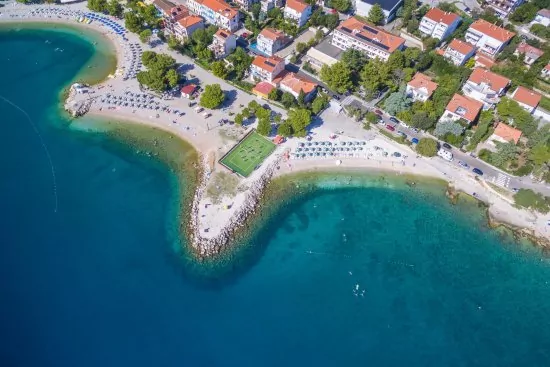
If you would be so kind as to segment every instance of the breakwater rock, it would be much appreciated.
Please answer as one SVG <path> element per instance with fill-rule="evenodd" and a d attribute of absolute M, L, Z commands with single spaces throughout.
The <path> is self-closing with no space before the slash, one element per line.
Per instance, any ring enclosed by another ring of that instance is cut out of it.
<path fill-rule="evenodd" d="M 90 89 L 87 85 L 76 83 L 70 87 L 67 99 L 66 99 L 64 107 L 67 112 L 71 114 L 71 116 L 76 117 L 82 116 L 89 112 L 90 109 L 94 100 L 89 94 Z"/>

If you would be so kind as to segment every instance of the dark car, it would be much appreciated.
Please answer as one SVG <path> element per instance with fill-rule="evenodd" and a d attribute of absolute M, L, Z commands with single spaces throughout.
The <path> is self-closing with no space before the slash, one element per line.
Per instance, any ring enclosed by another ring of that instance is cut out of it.
<path fill-rule="evenodd" d="M 387 129 L 393 132 L 394 130 L 395 132 L 395 127 L 391 125 L 387 124 L 389 125 L 385 125 L 386 129 Z"/>
<path fill-rule="evenodd" d="M 444 143 L 443 142 L 442 147 L 448 150 L 452 150 L 452 148 L 448 143 Z"/>
<path fill-rule="evenodd" d="M 398 120 L 394 117 L 393 116 L 389 118 L 389 120 L 397 124 L 399 123 L 399 120 Z"/>
<path fill-rule="evenodd" d="M 373 111 L 375 112 L 374 113 L 381 116 L 382 114 L 383 116 L 383 112 L 381 110 L 377 109 Z"/>
<path fill-rule="evenodd" d="M 483 175 L 483 172 L 481 170 L 477 168 L 473 168 L 472 171 L 473 172 L 478 175 L 481 176 Z"/>
<path fill-rule="evenodd" d="M 404 132 L 400 130 L 396 132 L 404 138 L 407 138 L 406 132 L 405 134 Z"/>

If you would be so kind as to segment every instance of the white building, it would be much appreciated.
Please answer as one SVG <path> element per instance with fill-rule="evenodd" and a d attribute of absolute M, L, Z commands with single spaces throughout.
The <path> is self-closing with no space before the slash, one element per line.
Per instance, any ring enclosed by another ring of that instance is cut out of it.
<path fill-rule="evenodd" d="M 550 64 L 549 62 L 541 71 L 541 76 L 546 79 L 550 78 Z"/>
<path fill-rule="evenodd" d="M 479 50 L 494 58 L 510 41 L 515 35 L 515 33 L 481 19 L 479 19 L 471 25 L 465 35 L 466 41 L 479 48 Z"/>
<path fill-rule="evenodd" d="M 533 114 L 537 108 L 539 103 L 541 99 L 541 95 L 533 91 L 521 86 L 520 86 L 511 94 L 511 98 L 519 104 L 523 108 L 531 114 Z"/>
<path fill-rule="evenodd" d="M 262 0 L 260 1 L 261 7 L 261 11 L 265 13 L 266 13 L 273 8 L 278 7 L 282 7 L 283 5 L 283 0 Z"/>
<path fill-rule="evenodd" d="M 537 23 L 545 26 L 548 27 L 550 26 L 550 9 L 542 9 L 538 11 L 536 16 L 532 23 Z"/>
<path fill-rule="evenodd" d="M 504 95 L 506 91 L 506 89 L 511 83 L 510 79 L 504 77 L 482 68 L 475 68 L 469 78 L 463 86 L 462 90 L 464 95 L 475 100 L 483 102 L 484 109 L 488 109 L 493 107 L 500 101 L 500 97 Z"/>
<path fill-rule="evenodd" d="M 213 52 L 216 59 L 224 58 L 230 54 L 235 50 L 236 46 L 236 37 L 234 34 L 222 29 L 218 29 L 218 31 L 214 34 L 212 43 L 207 47 Z"/>
<path fill-rule="evenodd" d="M 506 17 L 512 12 L 520 5 L 525 1 L 523 0 L 486 0 L 486 5 L 493 9 L 496 15 L 502 18 Z"/>
<path fill-rule="evenodd" d="M 201 16 L 209 23 L 229 31 L 233 32 L 239 29 L 239 14 L 237 9 L 231 7 L 224 0 L 187 0 L 187 5 L 190 11 Z"/>
<path fill-rule="evenodd" d="M 344 50 L 351 48 L 361 51 L 369 58 L 378 58 L 382 60 L 387 61 L 389 57 L 394 51 L 403 49 L 405 41 L 404 39 L 387 32 L 381 28 L 376 27 L 362 22 L 354 17 L 350 17 L 341 23 L 333 32 L 332 45 Z"/>
<path fill-rule="evenodd" d="M 405 0 L 354 0 L 355 6 L 356 14 L 362 16 L 368 16 L 371 9 L 374 4 L 379 4 L 381 7 L 385 16 L 385 23 L 389 22 L 395 18 L 398 10 L 403 6 Z"/>
<path fill-rule="evenodd" d="M 180 19 L 174 24 L 173 28 L 173 32 L 175 37 L 182 41 L 188 39 L 196 30 L 200 29 L 204 29 L 204 22 L 202 18 L 198 16 L 194 15 L 189 15 Z"/>
<path fill-rule="evenodd" d="M 449 44 L 443 53 L 443 57 L 444 57 L 454 64 L 458 66 L 464 65 L 467 60 L 474 56 L 476 49 L 473 45 L 458 39 L 453 39 Z"/>
<path fill-rule="evenodd" d="M 312 13 L 312 6 L 300 0 L 287 0 L 284 10 L 284 18 L 294 23 L 299 27 L 301 27 L 306 24 Z"/>
<path fill-rule="evenodd" d="M 267 55 L 271 56 L 279 50 L 284 46 L 286 37 L 283 32 L 270 28 L 264 28 L 260 33 L 257 38 L 257 50 Z"/>
<path fill-rule="evenodd" d="M 250 75 L 253 80 L 269 82 L 272 83 L 276 76 L 280 74 L 285 68 L 285 64 L 283 59 L 277 56 L 272 56 L 268 58 L 263 56 L 257 55 L 253 61 L 250 67 Z"/>
<path fill-rule="evenodd" d="M 514 52 L 514 55 L 519 56 L 520 54 L 524 54 L 524 60 L 523 60 L 526 65 L 531 66 L 535 61 L 541 57 L 544 53 L 543 51 L 526 43 L 527 42 L 521 42 L 518 46 Z"/>
<path fill-rule="evenodd" d="M 234 2 L 240 6 L 243 9 L 248 11 L 253 4 L 259 2 L 259 0 L 234 0 Z"/>
<path fill-rule="evenodd" d="M 287 92 L 291 94 L 297 99 L 301 91 L 305 94 L 304 100 L 307 101 L 311 100 L 314 97 L 317 90 L 317 84 L 311 81 L 292 72 L 288 72 L 280 82 L 279 87 L 283 92 Z"/>
<path fill-rule="evenodd" d="M 447 120 L 456 121 L 462 119 L 466 121 L 471 124 L 476 119 L 483 107 L 483 103 L 473 99 L 457 94 L 456 93 L 446 107 L 445 111 L 439 121 Z"/>
<path fill-rule="evenodd" d="M 451 12 L 445 12 L 437 8 L 431 8 L 422 19 L 419 26 L 420 32 L 427 36 L 429 36 L 441 40 L 446 38 L 453 33 L 461 22 L 461 17 Z"/>
<path fill-rule="evenodd" d="M 417 72 L 411 81 L 407 83 L 406 94 L 414 100 L 412 101 L 419 101 L 424 102 L 428 100 L 437 88 L 438 84 L 432 81 L 432 79 L 424 74 Z"/>

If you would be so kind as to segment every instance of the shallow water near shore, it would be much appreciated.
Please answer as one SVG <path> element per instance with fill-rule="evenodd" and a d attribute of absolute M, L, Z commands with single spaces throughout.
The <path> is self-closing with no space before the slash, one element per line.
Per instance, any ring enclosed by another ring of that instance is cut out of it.
<path fill-rule="evenodd" d="M 262 211 L 268 214 L 252 225 L 247 244 L 231 254 L 219 274 L 193 261 L 175 245 L 177 197 L 191 190 L 192 174 L 174 174 L 173 169 L 193 160 L 193 153 L 161 132 L 150 131 L 168 154 L 180 155 L 179 159 L 155 154 L 149 157 L 141 128 L 118 138 L 136 145 L 128 147 L 105 135 L 60 128 L 68 123 L 57 111 L 59 92 L 95 54 L 88 40 L 66 35 L 56 40 L 63 49 L 73 51 L 72 59 L 53 59 L 51 47 L 43 41 L 55 35 L 30 31 L 16 34 L 0 32 L 0 70 L 9 71 L 10 83 L 0 82 L 0 94 L 30 115 L 31 123 L 20 110 L 0 100 L 0 123 L 2 127 L 0 195 L 2 212 L 0 219 L 0 358 L 1 366 L 304 366 L 363 366 L 368 364 L 391 366 L 542 366 L 550 364 L 550 262 L 533 246 L 518 243 L 506 232 L 487 229 L 484 211 L 468 201 L 450 205 L 440 184 L 427 182 L 411 185 L 409 178 L 351 173 L 293 176 L 276 181 Z M 41 142 L 41 137 L 52 159 L 55 178 Z"/>

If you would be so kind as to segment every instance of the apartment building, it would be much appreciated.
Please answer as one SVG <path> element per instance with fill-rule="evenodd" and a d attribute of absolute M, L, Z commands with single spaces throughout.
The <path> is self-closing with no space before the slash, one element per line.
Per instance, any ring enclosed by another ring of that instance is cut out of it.
<path fill-rule="evenodd" d="M 218 31 L 214 34 L 212 43 L 207 47 L 214 53 L 214 57 L 217 59 L 224 58 L 230 54 L 235 50 L 236 46 L 236 37 L 234 34 L 222 29 L 218 29 Z"/>
<path fill-rule="evenodd" d="M 470 124 L 475 121 L 483 107 L 483 103 L 465 96 L 455 94 L 450 101 L 446 107 L 445 111 L 440 119 L 440 121 L 446 120 L 457 121 L 461 119 L 465 120 Z"/>
<path fill-rule="evenodd" d="M 257 38 L 257 50 L 260 52 L 270 56 L 274 54 L 284 46 L 286 38 L 283 32 L 276 30 L 272 28 L 264 28 L 260 33 Z"/>
<path fill-rule="evenodd" d="M 261 10 L 262 12 L 266 13 L 270 10 L 276 7 L 282 7 L 284 3 L 283 0 L 260 0 Z"/>
<path fill-rule="evenodd" d="M 187 0 L 187 5 L 190 11 L 203 17 L 206 22 L 217 26 L 228 31 L 233 32 L 239 29 L 239 14 L 237 9 L 230 6 L 223 0 Z"/>
<path fill-rule="evenodd" d="M 385 18 L 384 20 L 386 24 L 395 18 L 399 9 L 404 6 L 404 0 L 355 0 L 351 2 L 354 3 L 355 13 L 361 16 L 368 16 L 371 9 L 374 4 L 379 4 L 383 11 Z"/>
<path fill-rule="evenodd" d="M 525 1 L 523 0 L 485 0 L 486 7 L 488 7 L 493 10 L 498 17 L 504 18 L 508 16 L 512 12 L 520 5 Z"/>
<path fill-rule="evenodd" d="M 301 92 L 305 93 L 305 101 L 309 101 L 315 96 L 317 89 L 318 85 L 311 81 L 292 72 L 288 72 L 283 78 L 280 82 L 279 87 L 283 92 L 287 92 L 291 94 L 297 99 Z"/>
<path fill-rule="evenodd" d="M 504 95 L 512 80 L 509 79 L 482 68 L 476 68 L 472 73 L 462 88 L 464 95 L 475 100 L 482 102 L 485 110 L 493 107 L 500 101 L 500 97 Z"/>
<path fill-rule="evenodd" d="M 247 11 L 250 10 L 251 6 L 255 3 L 257 3 L 260 1 L 258 0 L 234 0 L 234 1 L 238 6 Z"/>
<path fill-rule="evenodd" d="M 441 40 L 450 36 L 457 28 L 461 21 L 461 17 L 454 13 L 450 12 L 445 12 L 438 8 L 432 8 L 425 14 L 420 23 L 419 28 L 420 32 L 427 36 L 429 36 Z"/>
<path fill-rule="evenodd" d="M 480 51 L 485 53 L 491 57 L 495 57 L 510 41 L 515 35 L 515 33 L 481 19 L 479 19 L 470 26 L 465 35 L 465 40 L 473 45 L 478 47 Z"/>
<path fill-rule="evenodd" d="M 200 29 L 204 29 L 204 22 L 202 18 L 198 16 L 190 14 L 184 17 L 183 17 L 173 24 L 173 33 L 175 37 L 182 41 L 188 39 L 196 30 Z"/>
<path fill-rule="evenodd" d="M 443 56 L 455 65 L 460 66 L 465 64 L 467 60 L 474 56 L 476 49 L 473 45 L 458 39 L 453 39 L 449 44 L 445 50 Z"/>
<path fill-rule="evenodd" d="M 387 61 L 389 57 L 394 51 L 403 49 L 405 41 L 404 39 L 387 32 L 382 29 L 363 22 L 354 17 L 350 17 L 339 25 L 333 32 L 332 45 L 344 50 L 351 48 L 361 51 L 369 58 L 378 58 L 382 60 Z"/>
<path fill-rule="evenodd" d="M 526 43 L 527 42 L 521 42 L 517 47 L 515 51 L 514 50 L 514 55 L 518 56 L 522 54 L 524 55 L 524 62 L 527 66 L 531 66 L 535 61 L 541 57 L 544 53 L 543 51 Z"/>
<path fill-rule="evenodd" d="M 265 57 L 258 54 L 253 61 L 250 67 L 250 74 L 251 78 L 255 80 L 268 82 L 272 83 L 275 78 L 285 69 L 285 64 L 283 59 L 277 56 Z"/>
<path fill-rule="evenodd" d="M 177 21 L 190 14 L 187 8 L 181 5 L 177 5 L 169 1 L 165 0 L 156 0 L 152 3 L 162 17 L 162 24 L 165 34 L 170 35 L 174 35 L 174 28 L 177 23 Z"/>
<path fill-rule="evenodd" d="M 287 0 L 284 10 L 284 18 L 294 23 L 299 27 L 301 27 L 306 24 L 312 13 L 312 6 L 300 0 Z"/>
<path fill-rule="evenodd" d="M 428 100 L 436 89 L 437 89 L 438 85 L 437 83 L 433 82 L 431 78 L 424 74 L 417 72 L 411 81 L 407 83 L 406 94 L 414 100 L 412 101 L 419 101 L 424 102 Z"/>
<path fill-rule="evenodd" d="M 542 98 L 540 94 L 521 86 L 520 86 L 511 94 L 511 98 L 515 101 L 524 109 L 531 114 L 533 114 L 537 108 L 539 103 Z"/>

